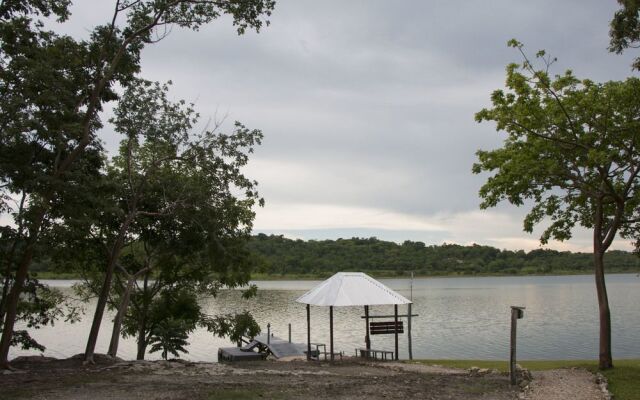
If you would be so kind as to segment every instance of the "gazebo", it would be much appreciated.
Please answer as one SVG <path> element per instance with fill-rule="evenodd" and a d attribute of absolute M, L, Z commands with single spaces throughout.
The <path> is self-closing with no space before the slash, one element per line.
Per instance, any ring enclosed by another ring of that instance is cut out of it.
<path fill-rule="evenodd" d="M 365 338 L 366 350 L 370 350 L 369 306 L 378 305 L 394 305 L 394 321 L 389 327 L 389 331 L 383 333 L 395 333 L 395 359 L 398 360 L 398 305 L 405 304 L 409 307 L 408 317 L 410 330 L 411 312 L 411 301 L 386 286 L 380 282 L 361 272 L 339 272 L 295 300 L 300 303 L 306 304 L 307 316 L 307 360 L 311 355 L 310 305 L 329 307 L 330 343 L 330 351 L 331 359 L 334 360 L 333 319 L 333 307 L 364 306 L 366 325 L 366 334 Z"/>

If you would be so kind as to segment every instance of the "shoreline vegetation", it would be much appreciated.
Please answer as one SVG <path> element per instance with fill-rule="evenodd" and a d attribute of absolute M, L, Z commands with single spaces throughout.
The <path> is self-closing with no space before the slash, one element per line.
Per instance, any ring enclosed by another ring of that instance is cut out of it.
<path fill-rule="evenodd" d="M 589 253 L 577 253 L 544 249 L 537 249 L 526 252 L 522 250 L 501 250 L 493 247 L 474 244 L 465 246 L 455 244 L 427 245 L 422 242 L 405 241 L 401 244 L 393 242 L 380 240 L 374 237 L 327 240 L 293 240 L 280 235 L 257 234 L 251 237 L 247 244 L 252 266 L 251 280 L 308 280 L 325 279 L 340 271 L 355 271 L 364 272 L 376 278 L 410 278 L 412 273 L 418 278 L 437 277 L 534 276 L 573 275 L 593 274 L 593 255 Z M 626 251 L 614 250 L 606 253 L 607 268 L 605 273 L 640 273 L 640 256 Z M 81 279 L 80 272 L 53 265 L 44 261 L 34 263 L 32 270 L 33 276 L 39 279 Z"/>
<path fill-rule="evenodd" d="M 520 273 L 512 274 L 489 274 L 491 273 L 467 275 L 453 273 L 449 274 L 419 275 L 414 275 L 414 279 L 437 278 L 456 278 L 509 277 L 542 276 L 563 276 L 594 275 L 588 271 L 558 271 L 560 272 L 547 273 L 525 274 Z M 260 274 L 252 274 L 251 281 L 309 281 L 322 280 L 327 278 L 331 275 L 295 274 L 276 275 Z M 34 273 L 34 278 L 42 280 L 81 280 L 83 277 L 75 273 L 48 271 Z M 380 274 L 377 272 L 363 271 L 376 279 L 410 279 L 412 275 L 402 275 Z M 611 267 L 612 271 L 607 271 L 607 275 L 618 274 L 640 274 L 640 267 L 634 270 L 620 269 L 619 271 Z"/>

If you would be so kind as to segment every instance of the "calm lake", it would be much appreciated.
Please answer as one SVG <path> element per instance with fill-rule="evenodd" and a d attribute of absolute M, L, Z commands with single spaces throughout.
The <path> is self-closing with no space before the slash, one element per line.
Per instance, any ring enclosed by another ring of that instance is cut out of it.
<path fill-rule="evenodd" d="M 414 279 L 412 291 L 410 279 L 382 279 L 383 283 L 414 301 L 413 312 L 420 315 L 412 320 L 413 358 L 484 359 L 509 359 L 510 305 L 526 306 L 524 318 L 518 321 L 518 359 L 598 359 L 598 310 L 593 276 L 580 276 L 437 278 Z M 295 299 L 320 281 L 258 281 L 258 296 L 250 300 L 243 300 L 238 291 L 224 291 L 217 299 L 203 299 L 204 310 L 210 314 L 247 310 L 251 311 L 265 332 L 268 322 L 275 336 L 286 338 L 290 322 L 294 342 L 306 342 L 306 314 L 304 305 L 296 303 Z M 635 274 L 607 275 L 607 282 L 612 314 L 614 358 L 640 358 L 640 278 Z M 81 322 L 73 324 L 58 322 L 55 326 L 33 331 L 31 335 L 48 348 L 43 355 L 61 358 L 83 352 L 93 312 L 93 304 L 87 304 L 87 313 Z M 335 308 L 334 315 L 336 349 L 351 354 L 364 344 L 363 310 L 359 307 Z M 214 337 L 203 329 L 190 335 L 188 351 L 182 358 L 197 361 L 217 361 L 217 347 L 234 346 L 229 340 Z M 311 307 L 312 341 L 328 343 L 328 308 Z M 112 315 L 107 315 L 103 323 L 96 352 L 107 353 Z M 135 340 L 128 338 L 121 341 L 119 356 L 125 359 L 135 359 Z M 393 335 L 372 336 L 372 348 L 393 349 Z M 408 358 L 406 334 L 400 337 L 400 358 Z M 393 314 L 393 307 L 372 307 L 372 314 Z M 50 285 L 69 289 L 73 281 L 46 281 Z M 38 353 L 12 349 L 10 357 Z M 148 354 L 148 359 L 159 359 L 159 353 Z M 407 313 L 402 305 L 399 313 Z"/>

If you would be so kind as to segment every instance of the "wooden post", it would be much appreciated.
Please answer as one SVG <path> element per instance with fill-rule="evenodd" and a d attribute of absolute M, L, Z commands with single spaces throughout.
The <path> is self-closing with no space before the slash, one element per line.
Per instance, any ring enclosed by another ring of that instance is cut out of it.
<path fill-rule="evenodd" d="M 267 345 L 271 344 L 270 343 L 270 339 L 271 335 L 270 330 L 270 326 L 271 326 L 269 322 L 267 325 Z"/>
<path fill-rule="evenodd" d="M 289 323 L 288 326 L 288 340 L 290 344 L 292 342 L 291 327 L 291 323 Z"/>
<path fill-rule="evenodd" d="M 330 316 L 329 314 L 330 320 L 330 357 L 331 361 L 334 361 L 334 349 L 333 328 L 333 306 L 330 306 L 329 310 L 330 312 Z"/>
<path fill-rule="evenodd" d="M 398 306 L 396 303 L 394 306 L 394 311 L 395 331 L 395 360 L 399 360 L 398 351 L 399 350 L 398 343 Z"/>
<path fill-rule="evenodd" d="M 365 338 L 365 348 L 368 350 L 372 349 L 371 348 L 370 336 L 369 325 L 369 307 L 370 306 L 366 305 L 364 306 L 365 312 L 366 333 Z"/>
<path fill-rule="evenodd" d="M 408 352 L 409 360 L 413 360 L 412 353 L 412 339 L 411 335 L 412 321 L 412 303 L 409 303 L 408 306 L 408 317 L 407 315 L 408 321 L 407 327 L 408 343 Z"/>
<path fill-rule="evenodd" d="M 516 340 L 517 320 L 523 318 L 523 313 L 524 307 L 511 306 L 511 327 L 510 350 L 510 381 L 511 385 L 517 385 L 516 368 Z"/>
<path fill-rule="evenodd" d="M 311 343 L 310 324 L 310 306 L 311 305 L 307 304 L 307 353 L 307 360 L 311 360 Z"/>

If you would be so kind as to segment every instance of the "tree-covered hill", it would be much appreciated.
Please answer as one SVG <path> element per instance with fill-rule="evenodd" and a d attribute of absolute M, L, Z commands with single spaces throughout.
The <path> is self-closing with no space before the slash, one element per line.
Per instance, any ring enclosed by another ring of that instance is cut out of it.
<path fill-rule="evenodd" d="M 406 241 L 401 244 L 380 240 L 374 237 L 330 240 L 292 240 L 282 236 L 259 234 L 251 238 L 249 248 L 258 260 L 258 266 L 255 272 L 260 276 L 327 276 L 339 271 L 361 271 L 380 276 L 397 276 L 408 275 L 412 270 L 417 275 L 465 275 L 488 274 L 500 275 L 517 274 L 550 274 L 591 273 L 593 269 L 592 255 L 588 253 L 559 252 L 554 250 L 538 249 L 527 252 L 523 251 L 500 250 L 489 246 L 474 245 L 466 246 L 447 244 L 428 246 L 421 242 Z M 620 251 L 611 251 L 606 254 L 609 272 L 640 272 L 640 258 L 630 252 Z"/>

